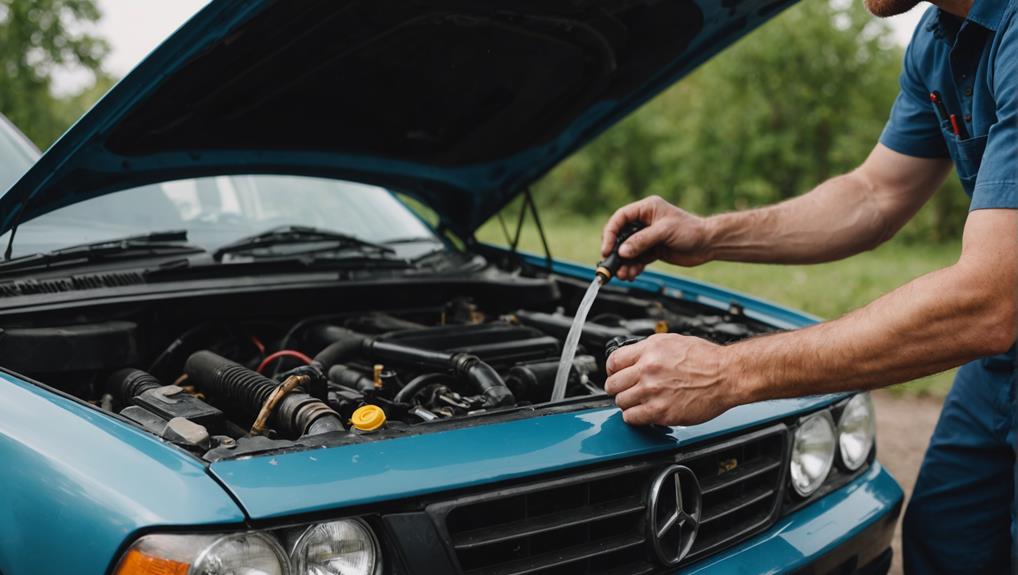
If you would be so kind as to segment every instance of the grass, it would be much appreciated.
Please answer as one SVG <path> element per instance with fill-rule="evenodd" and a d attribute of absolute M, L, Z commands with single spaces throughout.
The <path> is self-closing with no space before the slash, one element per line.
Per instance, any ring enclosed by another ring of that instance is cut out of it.
<path fill-rule="evenodd" d="M 871 301 L 921 275 L 951 264 L 956 260 L 960 248 L 958 244 L 932 246 L 922 245 L 908 245 L 892 242 L 875 250 L 839 262 L 807 266 L 784 266 L 715 262 L 695 268 L 682 269 L 664 264 L 655 264 L 654 269 L 707 282 L 762 298 L 828 319 L 836 318 Z M 556 259 L 593 264 L 599 259 L 599 244 L 601 221 L 577 219 L 559 219 L 545 222 L 550 250 Z M 892 390 L 899 394 L 944 396 L 949 389 L 954 375 L 951 371 L 896 386 Z M 483 241 L 503 245 L 508 243 L 496 219 L 479 229 L 478 238 Z M 542 253 L 541 243 L 533 226 L 525 226 L 521 239 L 520 250 Z"/>

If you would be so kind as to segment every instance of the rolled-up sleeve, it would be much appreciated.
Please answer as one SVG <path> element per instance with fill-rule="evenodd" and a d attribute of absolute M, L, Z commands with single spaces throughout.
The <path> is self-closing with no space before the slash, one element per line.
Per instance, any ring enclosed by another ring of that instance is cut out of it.
<path fill-rule="evenodd" d="M 905 54 L 903 70 L 900 76 L 900 91 L 892 108 L 891 114 L 880 138 L 881 143 L 892 150 L 909 156 L 927 158 L 947 158 L 949 154 L 936 113 L 930 101 L 929 91 L 916 72 L 916 51 L 923 49 L 914 42 L 908 46 Z M 918 26 L 925 26 L 925 21 Z"/>
<path fill-rule="evenodd" d="M 1012 17 L 1011 22 L 1005 22 L 1001 32 L 1003 34 L 996 54 L 992 82 L 997 120 L 989 130 L 985 149 L 973 192 L 969 210 L 1002 208 L 1007 209 L 1018 209 L 1018 26 Z"/>

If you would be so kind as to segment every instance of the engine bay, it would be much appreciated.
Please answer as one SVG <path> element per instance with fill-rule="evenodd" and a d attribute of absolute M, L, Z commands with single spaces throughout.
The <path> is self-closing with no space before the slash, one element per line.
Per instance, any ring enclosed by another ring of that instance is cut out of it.
<path fill-rule="evenodd" d="M 571 365 L 565 401 L 549 402 L 563 344 L 585 284 L 567 277 L 526 278 L 498 272 L 485 280 L 438 287 L 390 284 L 329 293 L 293 292 L 288 299 L 272 293 L 151 303 L 51 314 L 48 327 L 8 320 L 0 336 L 0 353 L 4 366 L 76 397 L 210 461 L 272 451 L 373 440 L 470 423 L 483 414 L 516 413 L 518 417 L 536 416 L 543 408 L 580 401 L 604 401 L 605 348 L 610 342 L 662 333 L 686 334 L 725 344 L 774 330 L 748 317 L 737 304 L 722 311 L 697 303 L 611 286 L 600 294 L 581 333 L 579 351 Z"/>

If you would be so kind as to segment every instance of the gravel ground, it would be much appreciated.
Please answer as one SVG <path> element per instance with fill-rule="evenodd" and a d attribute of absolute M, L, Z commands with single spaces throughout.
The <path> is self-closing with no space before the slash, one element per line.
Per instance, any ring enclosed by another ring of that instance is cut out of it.
<path fill-rule="evenodd" d="M 873 394 L 878 421 L 877 448 L 878 459 L 894 476 L 902 486 L 906 495 L 906 502 L 911 493 L 921 462 L 940 412 L 941 403 L 939 399 L 923 397 L 900 397 L 885 391 L 878 391 Z M 900 520 L 894 539 L 894 562 L 890 571 L 890 575 L 901 575 Z"/>

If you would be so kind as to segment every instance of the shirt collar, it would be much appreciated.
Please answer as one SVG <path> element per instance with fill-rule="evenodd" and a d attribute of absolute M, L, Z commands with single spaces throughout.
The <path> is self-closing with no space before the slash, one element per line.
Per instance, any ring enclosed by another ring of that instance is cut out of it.
<path fill-rule="evenodd" d="M 1008 5 L 1008 0 L 975 0 L 973 5 L 968 15 L 967 20 L 975 23 L 989 30 L 996 32 L 1001 22 Z"/>
<path fill-rule="evenodd" d="M 936 18 L 931 19 L 927 26 L 927 30 L 936 38 L 950 45 L 954 43 L 956 36 L 961 24 L 961 20 L 957 17 L 945 11 L 938 9 Z"/>
<path fill-rule="evenodd" d="M 996 33 L 998 29 L 1008 5 L 1008 0 L 975 0 L 967 18 L 963 20 L 938 8 L 937 17 L 929 22 L 927 29 L 936 37 L 952 45 L 964 21 L 971 22 Z"/>

